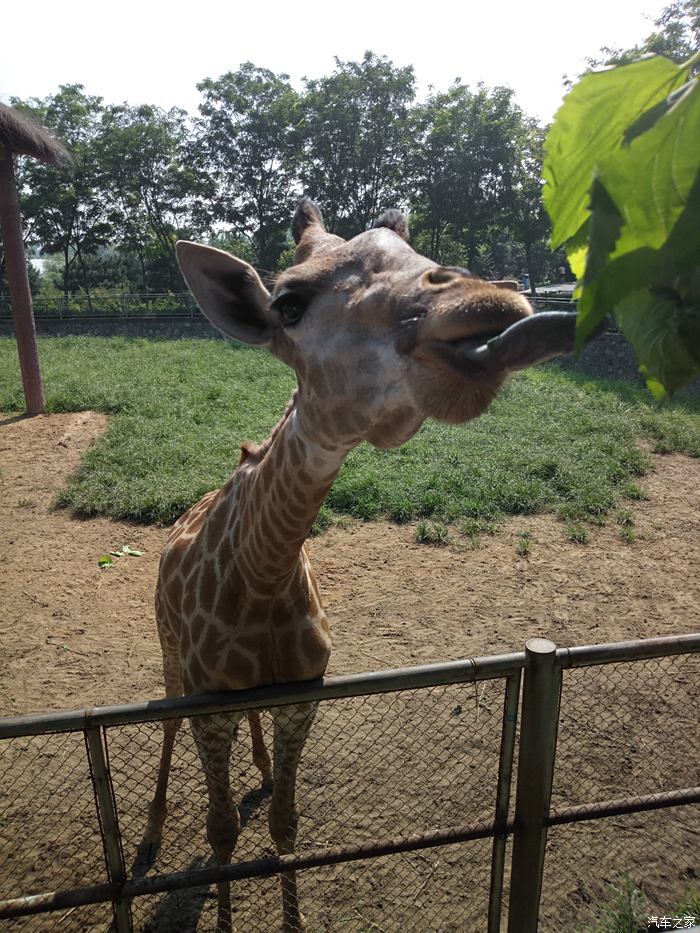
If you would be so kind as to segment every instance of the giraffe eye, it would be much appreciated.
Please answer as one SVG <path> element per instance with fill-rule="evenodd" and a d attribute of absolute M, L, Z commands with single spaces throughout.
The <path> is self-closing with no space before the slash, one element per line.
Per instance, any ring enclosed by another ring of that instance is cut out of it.
<path fill-rule="evenodd" d="M 272 307 L 279 313 L 283 323 L 286 326 L 290 326 L 298 322 L 306 310 L 306 302 L 302 296 L 290 290 L 285 290 L 276 296 L 272 303 Z"/>

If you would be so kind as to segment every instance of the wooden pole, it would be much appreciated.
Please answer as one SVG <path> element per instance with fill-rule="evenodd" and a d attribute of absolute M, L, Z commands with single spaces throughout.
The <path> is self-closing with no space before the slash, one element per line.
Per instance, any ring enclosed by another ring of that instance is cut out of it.
<path fill-rule="evenodd" d="M 27 413 L 32 416 L 40 413 L 45 409 L 45 404 L 29 281 L 12 152 L 8 147 L 0 145 L 0 232 L 3 240 L 9 293 L 12 310 Z"/>

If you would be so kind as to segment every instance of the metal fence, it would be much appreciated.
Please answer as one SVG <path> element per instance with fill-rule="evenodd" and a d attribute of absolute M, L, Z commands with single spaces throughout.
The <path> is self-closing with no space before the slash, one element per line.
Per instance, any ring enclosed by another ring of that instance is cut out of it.
<path fill-rule="evenodd" d="M 571 929 L 571 916 L 584 917 L 604 895 L 607 878 L 597 870 L 599 860 L 633 872 L 659 911 L 671 911 L 697 870 L 697 805 L 700 799 L 698 635 L 558 650 L 549 642 L 533 639 L 525 652 L 250 691 L 0 720 L 0 898 L 0 916 L 16 930 L 132 929 L 157 933 L 214 928 L 216 904 L 208 886 L 221 877 L 232 878 L 235 921 L 238 931 L 278 930 L 282 916 L 277 873 L 296 866 L 302 907 L 312 931 L 478 931 L 524 933 L 549 930 Z M 267 792 L 262 790 L 244 726 L 231 763 L 243 826 L 232 866 L 215 865 L 205 838 L 206 790 L 190 730 L 180 730 L 169 790 L 169 815 L 155 862 L 138 848 L 158 767 L 162 719 L 207 715 L 233 709 L 259 709 L 301 701 L 320 703 L 300 767 L 297 796 L 301 814 L 295 856 L 276 856 L 267 829 Z"/>
<path fill-rule="evenodd" d="M 94 295 L 88 296 L 81 294 L 48 298 L 37 297 L 33 298 L 33 314 L 39 320 L 60 320 L 123 319 L 157 318 L 157 319 L 198 317 L 200 313 L 190 292 L 176 293 L 125 293 L 97 290 Z M 0 319 L 12 319 L 12 310 L 9 298 L 0 296 Z"/>
<path fill-rule="evenodd" d="M 38 296 L 33 298 L 33 312 L 35 317 L 42 320 L 57 320 L 156 317 L 192 317 L 201 314 L 190 292 L 136 293 L 116 292 L 98 288 L 93 296 L 82 293 L 47 298 Z M 544 293 L 533 295 L 526 291 L 525 295 L 536 310 L 576 310 L 578 304 L 572 301 L 570 295 Z M 9 298 L 0 296 L 0 319 L 11 319 L 12 312 Z M 257 270 L 265 283 L 271 288 L 275 277 L 274 273 Z"/>

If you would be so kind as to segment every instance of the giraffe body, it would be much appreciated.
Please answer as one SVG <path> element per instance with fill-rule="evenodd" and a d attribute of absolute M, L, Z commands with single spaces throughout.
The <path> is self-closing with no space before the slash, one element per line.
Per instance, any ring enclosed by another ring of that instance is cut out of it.
<path fill-rule="evenodd" d="M 204 314 L 229 337 L 263 346 L 297 371 L 298 389 L 270 438 L 260 446 L 243 445 L 239 467 L 222 489 L 208 493 L 175 523 L 162 556 L 155 599 L 167 696 L 238 689 L 318 678 L 324 674 L 331 650 L 330 631 L 304 541 L 348 451 L 363 441 L 394 448 L 410 438 L 428 416 L 459 423 L 479 415 L 496 395 L 508 372 L 573 349 L 573 322 L 556 315 L 527 323 L 533 312 L 524 297 L 471 276 L 466 270 L 442 267 L 414 252 L 406 241 L 407 227 L 399 212 L 388 212 L 375 228 L 346 242 L 326 231 L 318 207 L 303 198 L 291 225 L 297 248 L 294 266 L 282 273 L 271 296 L 249 265 L 219 250 L 179 242 L 178 257 L 184 275 Z M 270 709 L 274 721 L 273 766 L 264 742 L 258 713 L 249 714 L 254 758 L 265 786 L 273 782 L 268 825 L 279 854 L 293 852 L 296 835 L 295 787 L 297 767 L 316 711 L 313 703 Z M 193 718 L 192 727 L 208 788 L 207 838 L 222 865 L 232 860 L 240 823 L 230 784 L 230 753 L 243 712 Z M 166 812 L 166 786 L 178 721 L 164 722 L 164 742 L 156 789 L 144 842 L 158 845 Z M 281 874 L 284 931 L 303 930 L 294 872 Z M 219 884 L 217 931 L 227 933 L 232 928 L 229 884 Z"/>

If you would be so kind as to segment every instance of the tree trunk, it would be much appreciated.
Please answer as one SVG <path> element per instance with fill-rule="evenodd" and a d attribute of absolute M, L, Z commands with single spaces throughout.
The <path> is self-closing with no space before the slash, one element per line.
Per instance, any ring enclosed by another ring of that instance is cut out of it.
<path fill-rule="evenodd" d="M 88 283 L 87 275 L 81 251 L 79 247 L 76 247 L 76 254 L 81 275 L 82 281 L 82 289 L 85 294 L 87 301 L 88 310 L 91 314 L 93 310 L 92 304 L 91 293 Z"/>
<path fill-rule="evenodd" d="M 524 244 L 528 277 L 529 277 L 530 293 L 533 297 L 536 293 L 536 282 L 534 274 L 532 251 L 532 243 L 527 239 Z"/>
<path fill-rule="evenodd" d="M 27 411 L 28 415 L 36 415 L 44 410 L 45 405 L 28 273 L 22 233 L 22 228 L 12 153 L 8 147 L 0 147 L 0 229 L 4 245 L 6 272 L 15 328 L 20 366 Z"/>
<path fill-rule="evenodd" d="M 137 251 L 138 259 L 140 267 L 142 280 L 142 288 L 143 292 L 147 292 L 146 270 L 145 263 L 144 254 L 142 249 L 138 247 Z"/>
<path fill-rule="evenodd" d="M 69 291 L 68 287 L 69 271 L 70 262 L 69 261 L 69 245 L 67 241 L 64 241 L 63 254 L 64 258 L 63 285 L 64 308 L 67 312 L 68 306 L 68 297 Z"/>

